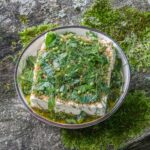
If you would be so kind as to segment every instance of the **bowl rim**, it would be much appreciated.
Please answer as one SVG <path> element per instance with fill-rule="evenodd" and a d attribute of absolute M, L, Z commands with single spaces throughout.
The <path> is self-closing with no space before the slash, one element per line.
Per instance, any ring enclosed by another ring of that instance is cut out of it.
<path fill-rule="evenodd" d="M 71 25 L 67 26 L 63 26 L 54 28 L 46 31 L 39 35 L 30 42 L 24 49 L 19 57 L 15 67 L 14 78 L 15 86 L 18 96 L 18 97 L 25 106 L 30 113 L 36 118 L 41 121 L 49 125 L 50 125 L 62 128 L 73 129 L 79 129 L 89 127 L 95 125 L 104 121 L 108 119 L 119 109 L 123 102 L 128 92 L 130 84 L 130 77 L 131 75 L 130 66 L 126 56 L 123 51 L 123 50 L 116 41 L 115 41 L 109 36 L 103 32 L 99 31 L 99 30 L 83 26 L 75 25 Z M 125 89 L 121 94 L 119 98 L 116 102 L 113 108 L 102 117 L 99 118 L 92 121 L 80 124 L 65 124 L 56 122 L 46 119 L 46 118 L 39 115 L 30 108 L 24 100 L 24 99 L 21 94 L 17 79 L 17 74 L 19 66 L 20 61 L 22 57 L 25 52 L 35 41 L 46 33 L 50 31 L 54 31 L 63 29 L 67 29 L 68 28 L 77 28 L 84 29 L 95 32 L 99 34 L 101 34 L 105 36 L 111 40 L 111 41 L 117 45 L 117 46 L 121 51 L 123 57 L 126 62 L 126 64 L 128 68 L 128 78 Z"/>

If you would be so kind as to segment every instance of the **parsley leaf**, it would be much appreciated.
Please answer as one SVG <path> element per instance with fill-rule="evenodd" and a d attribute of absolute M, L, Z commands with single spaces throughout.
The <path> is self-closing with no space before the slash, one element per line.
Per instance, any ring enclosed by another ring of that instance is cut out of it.
<path fill-rule="evenodd" d="M 56 43 L 57 39 L 56 38 L 56 34 L 53 32 L 48 32 L 46 36 L 45 42 L 46 46 L 47 49 L 53 47 Z"/>

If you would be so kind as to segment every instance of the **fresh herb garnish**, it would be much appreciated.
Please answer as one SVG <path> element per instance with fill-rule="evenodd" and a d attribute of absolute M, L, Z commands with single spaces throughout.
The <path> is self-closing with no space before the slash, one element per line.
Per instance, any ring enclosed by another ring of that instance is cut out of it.
<path fill-rule="evenodd" d="M 57 42 L 57 38 L 55 33 L 53 32 L 48 32 L 46 36 L 45 42 L 46 46 L 47 49 L 52 47 L 55 46 L 56 42 Z"/>
<path fill-rule="evenodd" d="M 55 107 L 55 99 L 53 97 L 49 97 L 51 98 L 48 100 L 48 107 L 50 111 L 54 109 L 53 108 Z"/>
<path fill-rule="evenodd" d="M 82 37 L 77 35 L 73 33 L 68 33 L 64 35 L 59 35 L 53 32 L 47 33 L 45 42 L 46 46 L 46 51 L 41 54 L 40 52 L 37 59 L 38 61 L 38 65 L 40 69 L 37 73 L 37 78 L 35 83 L 34 81 L 34 86 L 33 90 L 36 95 L 40 95 L 42 93 L 46 94 L 46 97 L 50 95 L 49 91 L 55 91 L 55 95 L 65 101 L 70 100 L 75 101 L 79 103 L 89 103 L 97 101 L 101 101 L 102 96 L 109 93 L 108 80 L 107 82 L 108 69 L 110 66 L 109 61 L 109 57 L 105 54 L 106 46 L 100 43 L 96 34 L 92 32 L 87 33 L 87 37 Z M 40 82 L 41 88 L 38 87 Z M 49 83 L 50 85 L 46 84 Z"/>
<path fill-rule="evenodd" d="M 57 45 L 50 46 L 42 55 L 38 55 L 38 61 L 36 62 L 40 68 L 37 75 L 37 81 L 33 84 L 36 84 L 32 87 L 33 70 L 35 62 L 35 58 L 31 56 L 27 59 L 27 64 L 20 77 L 22 76 L 22 78 L 19 78 L 21 83 L 22 89 L 25 95 L 31 95 L 31 87 L 37 95 L 45 95 L 49 97 L 48 104 L 49 112 L 42 112 L 36 109 L 37 112 L 41 114 L 41 113 L 48 118 L 54 121 L 60 121 L 66 123 L 79 123 L 86 122 L 92 120 L 96 118 L 96 116 L 90 116 L 82 112 L 77 116 L 69 114 L 62 113 L 55 113 L 53 109 L 55 106 L 55 95 L 59 96 L 63 100 L 73 100 L 80 103 L 91 103 L 99 100 L 103 93 L 109 94 L 111 99 L 112 93 L 120 93 L 121 82 L 122 80 L 120 72 L 121 68 L 117 57 L 115 68 L 112 74 L 112 79 L 110 88 L 108 87 L 106 82 L 102 82 L 106 80 L 105 77 L 109 63 L 108 58 L 104 54 L 106 47 L 99 44 L 98 45 L 96 40 L 97 36 L 93 34 L 92 43 L 88 38 L 87 42 L 82 39 L 78 39 L 75 34 L 71 33 L 67 33 L 61 37 L 56 34 L 56 39 L 51 40 L 51 42 L 60 39 Z M 112 99 L 108 100 L 108 104 L 111 103 Z M 91 33 L 89 37 L 92 37 Z M 108 107 L 112 107 L 110 104 Z M 26 81 L 29 80 L 29 82 Z"/>

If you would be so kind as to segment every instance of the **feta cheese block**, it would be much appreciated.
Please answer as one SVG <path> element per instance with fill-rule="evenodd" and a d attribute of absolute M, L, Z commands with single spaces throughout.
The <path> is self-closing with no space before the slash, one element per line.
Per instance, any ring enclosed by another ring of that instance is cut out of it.
<path fill-rule="evenodd" d="M 63 78 L 58 79 L 60 80 L 56 80 L 52 77 L 56 74 L 58 78 L 59 78 L 59 73 L 60 69 L 62 74 L 63 72 L 63 68 L 61 71 L 61 60 L 67 57 L 65 60 L 66 62 L 69 58 L 68 53 L 70 54 L 67 50 L 65 51 L 61 54 L 57 55 L 56 59 L 54 60 L 47 59 L 46 56 L 49 55 L 48 52 L 46 45 L 46 38 L 45 36 L 45 40 L 41 46 L 41 48 L 38 52 L 38 54 L 36 62 L 34 68 L 34 73 L 32 90 L 30 98 L 31 106 L 31 107 L 35 108 L 39 108 L 44 110 L 48 110 L 49 109 L 49 105 L 53 105 L 52 109 L 57 113 L 58 112 L 64 112 L 64 113 L 77 115 L 81 113 L 82 112 L 84 112 L 89 115 L 103 116 L 106 112 L 107 104 L 108 93 L 101 92 L 101 96 L 99 96 L 99 99 L 91 101 L 86 102 L 82 101 L 82 102 L 74 100 L 75 99 L 68 99 L 64 100 L 64 99 L 60 97 L 64 94 L 63 93 L 57 94 L 59 95 L 56 94 L 59 89 L 59 93 L 60 92 L 67 89 L 66 96 L 68 91 L 73 91 L 80 99 L 80 95 L 81 91 L 82 93 L 86 93 L 86 90 L 80 89 L 82 90 L 77 92 L 73 89 L 76 89 L 75 85 L 78 83 L 79 89 L 82 85 L 80 86 L 81 82 L 77 79 L 75 79 L 73 88 L 70 84 L 68 90 L 67 87 L 67 83 L 70 81 L 72 82 L 72 78 L 67 78 L 69 81 L 64 81 L 65 87 L 63 86 L 60 87 L 56 84 Z M 97 78 L 101 78 L 104 83 L 109 87 L 110 86 L 111 78 L 111 74 L 114 67 L 115 61 L 115 50 L 110 42 L 108 42 L 104 40 L 98 39 L 98 41 L 105 49 L 103 55 L 105 55 L 106 56 L 109 63 L 104 69 L 103 77 L 94 77 L 98 80 Z M 90 38 L 84 37 L 86 38 L 80 37 L 83 41 L 88 42 L 84 45 L 86 46 L 91 42 Z M 68 44 L 69 39 L 68 41 L 69 36 L 67 37 L 62 35 L 60 41 L 66 42 Z M 53 51 L 57 51 L 57 47 L 49 47 L 49 51 Z M 42 62 L 42 60 L 49 63 L 51 67 L 50 67 Z M 41 72 L 42 68 L 46 68 L 46 73 Z M 69 63 L 66 68 L 70 67 L 72 61 L 69 61 Z M 69 44 L 73 44 L 71 48 L 75 48 L 75 44 L 70 42 Z M 81 75 L 79 79 L 83 81 L 84 76 Z M 51 93 L 50 96 L 45 92 L 47 92 Z M 90 83 L 92 88 L 94 83 Z M 54 86 L 56 86 L 56 90 L 54 92 Z M 97 56 L 93 55 L 93 59 Z M 68 75 L 64 73 L 64 77 Z M 92 81 L 96 82 L 96 81 L 91 78 Z M 87 92 L 87 95 L 92 95 L 88 93 L 89 92 Z M 83 98 L 84 97 L 86 97 L 86 94 L 84 94 Z M 50 57 L 56 57 L 51 54 L 52 56 Z M 40 83 L 40 81 L 43 82 L 44 80 L 44 83 Z M 50 82 L 48 82 L 47 78 L 48 78 Z M 96 88 L 95 91 L 93 88 L 93 92 L 95 92 Z M 74 68 L 75 64 L 73 64 Z M 83 85 L 85 85 L 84 81 Z M 46 89 L 47 91 L 43 91 Z M 84 65 L 86 68 L 85 64 Z M 88 91 L 88 86 L 87 89 Z"/>

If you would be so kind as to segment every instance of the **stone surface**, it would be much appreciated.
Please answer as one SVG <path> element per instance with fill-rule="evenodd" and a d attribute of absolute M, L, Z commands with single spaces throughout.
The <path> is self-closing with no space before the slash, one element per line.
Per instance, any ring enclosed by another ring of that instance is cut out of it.
<path fill-rule="evenodd" d="M 125 150 L 150 150 L 150 130 L 149 130 L 144 133 L 146 134 L 144 134 L 139 137 L 138 137 L 135 139 L 127 143 L 127 144 L 124 149 Z"/>
<path fill-rule="evenodd" d="M 79 24 L 82 14 L 89 4 L 91 4 L 92 0 L 1 0 L 0 3 L 0 150 L 13 150 L 30 149 L 53 150 L 63 150 L 64 148 L 60 141 L 60 137 L 59 128 L 51 127 L 40 122 L 30 115 L 20 101 L 19 101 L 15 91 L 13 78 L 15 65 L 14 56 L 22 47 L 19 41 L 18 31 L 30 26 L 37 25 L 44 23 L 53 23 L 63 25 L 75 24 Z M 146 0 L 113 0 L 112 6 L 119 8 L 126 5 L 137 7 L 142 10 L 150 10 L 150 2 Z M 131 88 L 141 89 L 146 86 L 148 91 L 150 87 L 146 81 L 150 79 L 150 74 L 143 74 L 136 74 L 132 76 L 133 81 L 137 81 L 131 84 Z M 143 143 L 145 145 L 150 143 L 150 135 L 146 134 L 145 136 L 130 142 L 128 144 L 126 149 L 133 149 L 138 150 L 143 149 L 140 144 Z M 149 148 L 150 146 L 146 146 Z"/>

